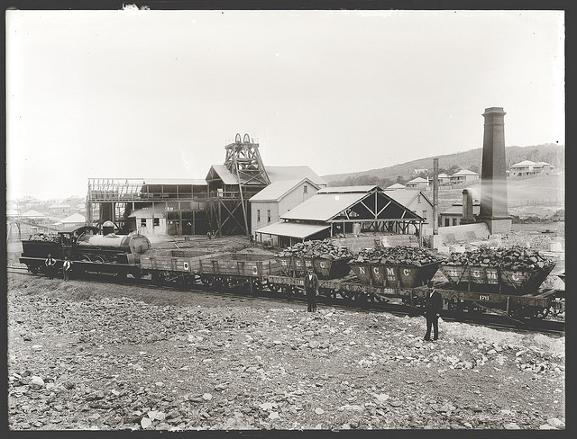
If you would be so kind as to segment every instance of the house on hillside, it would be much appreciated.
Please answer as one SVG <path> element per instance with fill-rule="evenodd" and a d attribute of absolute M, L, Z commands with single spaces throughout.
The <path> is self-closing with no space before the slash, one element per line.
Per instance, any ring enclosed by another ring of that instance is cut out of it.
<path fill-rule="evenodd" d="M 418 175 L 425 174 L 430 170 L 427 168 L 415 168 L 413 171 L 413 175 Z"/>
<path fill-rule="evenodd" d="M 406 187 L 409 188 L 422 190 L 424 189 L 428 189 L 429 185 L 429 181 L 421 177 L 417 177 L 412 180 L 408 182 L 407 181 Z"/>
<path fill-rule="evenodd" d="M 438 182 L 439 186 L 450 186 L 451 182 L 451 180 L 450 176 L 445 173 L 439 173 L 438 176 Z M 429 186 L 432 187 L 433 185 L 433 177 L 429 177 Z"/>
<path fill-rule="evenodd" d="M 475 172 L 465 169 L 463 169 L 450 176 L 450 182 L 452 185 L 475 181 L 479 179 L 479 174 Z"/>
<path fill-rule="evenodd" d="M 546 162 L 534 162 L 529 160 L 525 160 L 511 166 L 509 170 L 509 175 L 513 177 L 522 177 L 540 175 L 549 175 L 554 168 L 555 167 L 550 164 Z"/>
<path fill-rule="evenodd" d="M 283 180 L 277 181 L 272 183 L 250 198 L 251 226 L 251 230 L 257 234 L 262 228 L 279 221 L 281 216 L 292 209 L 316 194 L 322 185 L 313 182 L 308 176 L 300 179 Z M 271 241 L 271 245 L 278 245 L 278 236 L 272 236 Z"/>

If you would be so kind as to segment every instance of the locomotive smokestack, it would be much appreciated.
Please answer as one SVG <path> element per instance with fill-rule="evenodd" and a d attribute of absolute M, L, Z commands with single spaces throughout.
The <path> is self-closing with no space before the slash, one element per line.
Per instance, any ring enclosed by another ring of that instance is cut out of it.
<path fill-rule="evenodd" d="M 504 130 L 504 112 L 502 107 L 492 107 L 484 109 L 484 130 L 482 160 L 480 220 L 488 224 L 490 234 L 507 233 L 511 228 L 511 219 L 508 215 L 507 198 L 506 165 Z"/>

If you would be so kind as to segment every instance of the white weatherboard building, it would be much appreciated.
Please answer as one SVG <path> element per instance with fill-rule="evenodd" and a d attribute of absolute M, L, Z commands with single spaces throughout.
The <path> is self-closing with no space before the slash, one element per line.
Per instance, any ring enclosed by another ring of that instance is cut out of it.
<path fill-rule="evenodd" d="M 322 185 L 313 182 L 309 177 L 298 179 L 284 180 L 273 182 L 250 199 L 251 219 L 251 231 L 258 233 L 259 229 L 279 221 L 282 215 L 316 194 Z M 271 235 L 271 245 L 278 245 L 278 237 Z"/>
<path fill-rule="evenodd" d="M 408 182 L 407 182 L 406 186 L 407 188 L 418 189 L 428 189 L 429 185 L 429 181 L 421 177 L 418 177 L 414 179 Z"/>
<path fill-rule="evenodd" d="M 534 162 L 529 160 L 525 160 L 511 166 L 509 171 L 509 175 L 515 177 L 519 177 L 539 175 L 546 175 L 550 173 L 555 167 L 546 162 Z"/>
<path fill-rule="evenodd" d="M 451 184 L 459 184 L 461 183 L 475 181 L 479 179 L 479 174 L 475 172 L 465 169 L 463 169 L 450 176 L 450 180 Z"/>

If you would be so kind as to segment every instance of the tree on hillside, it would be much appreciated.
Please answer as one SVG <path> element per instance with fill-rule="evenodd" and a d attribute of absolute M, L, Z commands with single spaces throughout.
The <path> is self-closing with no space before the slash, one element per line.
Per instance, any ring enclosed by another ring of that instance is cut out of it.
<path fill-rule="evenodd" d="M 480 174 L 479 166 L 475 165 L 471 165 L 469 168 L 469 170 L 471 170 L 473 172 Z"/>

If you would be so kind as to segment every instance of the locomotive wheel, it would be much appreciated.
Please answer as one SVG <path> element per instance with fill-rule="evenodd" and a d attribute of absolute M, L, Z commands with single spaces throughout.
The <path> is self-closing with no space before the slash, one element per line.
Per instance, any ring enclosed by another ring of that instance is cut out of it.
<path fill-rule="evenodd" d="M 92 262 L 100 264 L 105 263 L 105 260 L 100 256 L 94 256 Z"/>

